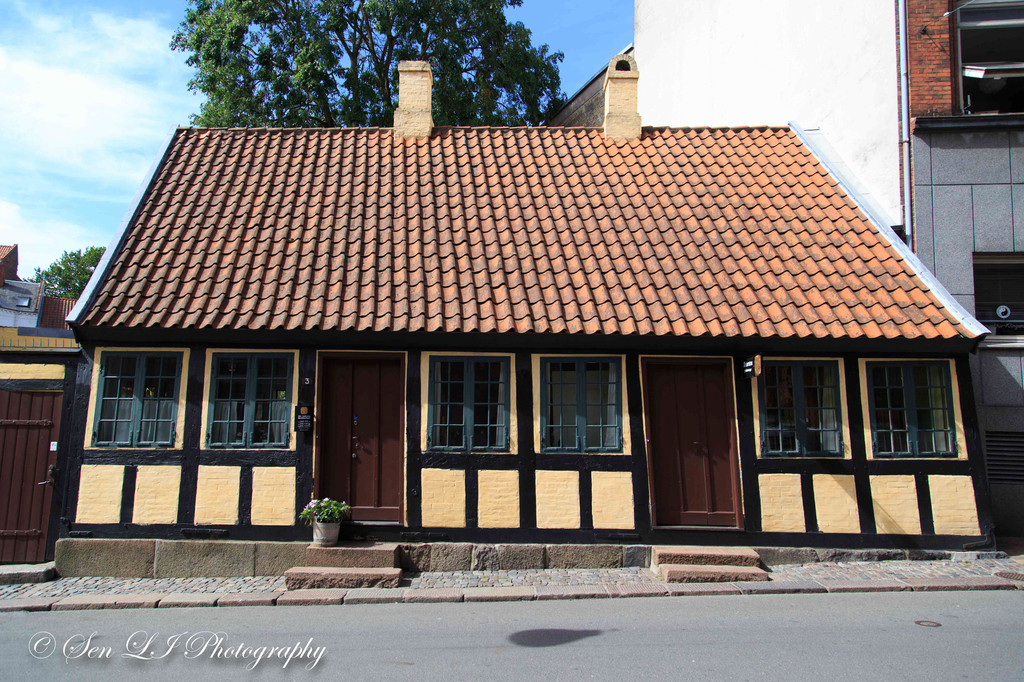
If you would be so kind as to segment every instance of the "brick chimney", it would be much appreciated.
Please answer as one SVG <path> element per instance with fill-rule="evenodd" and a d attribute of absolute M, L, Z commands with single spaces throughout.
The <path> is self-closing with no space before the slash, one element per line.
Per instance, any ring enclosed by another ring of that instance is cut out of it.
<path fill-rule="evenodd" d="M 638 112 L 637 91 L 639 74 L 635 59 L 631 55 L 619 54 L 610 61 L 604 83 L 605 106 L 604 111 L 604 132 L 606 137 L 617 142 L 623 142 L 639 139 L 641 132 L 641 118 Z"/>
<path fill-rule="evenodd" d="M 399 78 L 399 103 L 394 115 L 394 134 L 396 138 L 409 139 L 429 137 L 432 131 L 433 125 L 431 106 L 432 100 L 432 74 L 430 64 L 424 61 L 401 61 L 398 66 Z"/>

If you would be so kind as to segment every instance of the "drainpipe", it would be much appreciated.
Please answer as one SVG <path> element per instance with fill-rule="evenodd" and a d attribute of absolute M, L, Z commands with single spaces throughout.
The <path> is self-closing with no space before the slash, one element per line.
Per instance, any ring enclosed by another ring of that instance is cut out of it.
<path fill-rule="evenodd" d="M 916 252 L 914 235 L 912 207 L 912 184 L 910 128 L 909 83 L 909 58 L 907 33 L 906 0 L 898 0 L 900 81 L 901 141 L 901 149 L 903 173 L 901 179 L 903 187 L 903 218 L 908 241 L 912 249 Z"/>

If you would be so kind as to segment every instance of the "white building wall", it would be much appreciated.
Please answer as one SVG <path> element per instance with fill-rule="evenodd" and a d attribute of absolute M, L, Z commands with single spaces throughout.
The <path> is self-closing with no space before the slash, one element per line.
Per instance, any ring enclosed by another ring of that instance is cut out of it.
<path fill-rule="evenodd" d="M 37 322 L 37 313 L 34 311 L 29 314 L 0 309 L 0 327 L 35 327 Z"/>
<path fill-rule="evenodd" d="M 635 0 L 635 55 L 639 70 L 639 109 L 645 126 L 706 126 L 785 125 L 792 120 L 805 128 L 818 127 L 894 224 L 902 224 L 900 210 L 897 22 L 895 0 Z"/>

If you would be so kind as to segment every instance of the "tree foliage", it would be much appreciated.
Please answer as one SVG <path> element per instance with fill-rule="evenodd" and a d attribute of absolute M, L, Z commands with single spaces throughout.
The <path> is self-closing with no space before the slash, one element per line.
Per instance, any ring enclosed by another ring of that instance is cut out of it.
<path fill-rule="evenodd" d="M 397 101 L 397 67 L 399 60 L 412 59 L 429 61 L 434 74 L 433 105 L 436 125 L 533 125 L 548 120 L 562 104 L 558 66 L 564 55 L 531 45 L 531 32 L 521 23 L 508 23 L 503 10 L 521 5 L 522 0 L 193 0 L 171 43 L 173 48 L 188 54 L 187 63 L 197 70 L 188 87 L 207 96 L 192 123 L 204 126 L 391 126 Z"/>
<path fill-rule="evenodd" d="M 105 247 L 94 246 L 72 251 L 64 251 L 60 257 L 44 270 L 39 268 L 35 268 L 32 280 L 38 282 L 45 281 L 45 291 L 47 295 L 76 299 L 80 296 L 93 272 L 96 268 L 105 251 Z"/>

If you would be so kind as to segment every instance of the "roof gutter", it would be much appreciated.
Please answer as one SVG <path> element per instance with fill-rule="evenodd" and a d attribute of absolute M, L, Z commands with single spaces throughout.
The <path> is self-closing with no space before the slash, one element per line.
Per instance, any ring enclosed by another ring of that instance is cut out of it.
<path fill-rule="evenodd" d="M 902 161 L 902 202 L 904 226 L 907 236 L 907 242 L 913 245 L 915 241 L 912 208 L 912 169 L 911 162 L 909 84 L 909 51 L 907 35 L 906 0 L 898 0 L 899 42 L 900 86 L 901 149 Z"/>
<path fill-rule="evenodd" d="M 147 196 L 157 173 L 166 159 L 174 139 L 181 128 L 175 127 L 167 136 L 163 151 L 150 168 L 124 216 L 114 237 L 108 246 L 82 293 L 65 322 L 72 326 L 80 324 L 86 313 L 93 304 L 101 282 L 105 279 L 116 256 L 122 248 L 130 227 L 133 223 L 141 207 L 143 199 Z"/>
<path fill-rule="evenodd" d="M 918 258 L 909 245 L 905 242 L 892 230 L 891 225 L 870 195 L 865 193 L 817 129 L 805 130 L 795 123 L 790 121 L 790 128 L 835 179 L 840 186 L 866 215 L 882 236 L 904 259 L 914 272 L 963 326 L 979 337 L 974 340 L 972 352 L 983 337 L 991 333 L 989 329 L 983 325 L 960 304 Z"/>

